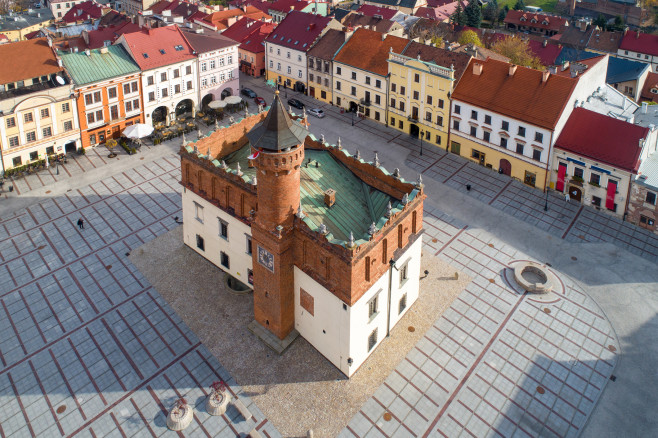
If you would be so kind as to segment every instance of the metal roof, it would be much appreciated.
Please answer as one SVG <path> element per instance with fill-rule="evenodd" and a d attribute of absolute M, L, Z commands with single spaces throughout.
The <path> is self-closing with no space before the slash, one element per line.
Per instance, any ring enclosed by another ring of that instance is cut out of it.
<path fill-rule="evenodd" d="M 646 187 L 654 190 L 658 190 L 658 152 L 655 152 L 652 154 L 642 162 L 635 180 L 635 183 Z"/>
<path fill-rule="evenodd" d="M 303 143 L 308 133 L 307 129 L 298 122 L 291 119 L 279 97 L 279 91 L 275 92 L 274 100 L 265 119 L 246 134 L 252 146 L 256 149 L 262 149 L 268 151 L 280 151 Z"/>
<path fill-rule="evenodd" d="M 79 86 L 97 82 L 129 74 L 135 73 L 140 71 L 139 67 L 132 59 L 123 47 L 119 45 L 113 45 L 105 48 L 90 50 L 89 55 L 84 51 L 80 51 L 76 53 L 58 52 L 66 69 L 72 78 L 75 84 Z M 100 52 L 106 49 L 106 53 Z"/>

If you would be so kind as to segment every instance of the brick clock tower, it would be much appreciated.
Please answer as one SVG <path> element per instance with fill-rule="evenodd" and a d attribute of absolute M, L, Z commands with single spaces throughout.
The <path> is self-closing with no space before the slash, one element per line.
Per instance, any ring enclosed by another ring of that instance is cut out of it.
<path fill-rule="evenodd" d="M 252 331 L 269 343 L 282 343 L 294 331 L 294 282 L 293 219 L 300 206 L 300 171 L 304 156 L 304 140 L 309 132 L 298 122 L 292 120 L 281 102 L 277 91 L 268 114 L 264 120 L 247 133 L 252 149 L 252 162 L 257 171 L 257 197 L 258 205 L 256 215 L 251 227 L 252 233 L 254 302 L 254 315 L 259 327 L 252 323 Z"/>

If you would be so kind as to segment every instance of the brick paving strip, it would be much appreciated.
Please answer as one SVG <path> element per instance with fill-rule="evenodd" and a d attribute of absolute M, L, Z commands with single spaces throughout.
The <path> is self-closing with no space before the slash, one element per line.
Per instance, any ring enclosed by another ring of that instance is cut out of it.
<path fill-rule="evenodd" d="M 577 436 L 591 413 L 617 363 L 619 344 L 609 323 L 595 303 L 568 278 L 558 274 L 561 292 L 555 302 L 543 303 L 518 288 L 510 278 L 510 263 L 530 258 L 480 230 L 473 231 L 428 205 L 425 214 L 429 238 L 424 239 L 425 246 L 474 279 L 448 310 L 432 325 L 423 338 L 341 432 L 341 437 L 390 436 L 437 436 L 452 437 L 465 433 L 471 436 L 497 435 L 502 436 Z"/>
<path fill-rule="evenodd" d="M 177 397 L 184 396 L 196 404 L 195 421 L 183 436 L 241 435 L 256 427 L 267 437 L 281 436 L 219 363 L 125 256 L 149 240 L 178 226 L 171 217 L 180 213 L 179 170 L 175 162 L 164 157 L 72 192 L 42 201 L 1 220 L 0 232 L 0 322 L 0 417 L 8 419 L 0 424 L 0 436 L 98 436 L 113 433 L 123 436 L 161 435 L 166 429 L 164 416 Z M 221 378 L 228 383 L 231 390 L 252 412 L 253 418 L 246 422 L 234 409 L 221 417 L 210 417 L 203 409 L 209 384 Z M 78 230 L 74 222 L 80 217 L 85 218 L 85 230 Z M 90 156 L 87 164 L 94 165 L 95 157 Z"/>

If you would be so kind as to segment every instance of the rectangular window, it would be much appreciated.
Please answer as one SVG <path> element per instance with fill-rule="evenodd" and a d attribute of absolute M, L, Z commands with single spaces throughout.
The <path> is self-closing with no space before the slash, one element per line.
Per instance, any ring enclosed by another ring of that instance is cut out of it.
<path fill-rule="evenodd" d="M 477 137 L 477 127 L 473 126 L 471 126 L 470 129 L 470 135 L 474 137 Z"/>
<path fill-rule="evenodd" d="M 187 67 L 186 65 L 186 75 L 192 74 L 192 67 L 188 65 Z"/>
<path fill-rule="evenodd" d="M 175 69 L 173 72 L 173 76 L 174 78 L 178 78 L 180 77 L 180 73 L 179 69 Z"/>
<path fill-rule="evenodd" d="M 525 137 L 526 133 L 526 131 L 525 127 L 518 126 L 518 135 L 522 137 Z"/>
<path fill-rule="evenodd" d="M 444 107 L 444 101 L 441 99 L 439 99 L 438 103 L 438 107 L 441 109 L 445 108 Z"/>
<path fill-rule="evenodd" d="M 381 88 L 381 80 L 376 80 L 375 83 L 375 87 L 377 88 Z"/>
<path fill-rule="evenodd" d="M 147 85 L 149 85 L 149 86 L 154 84 L 154 76 L 148 76 L 147 79 Z"/>
<path fill-rule="evenodd" d="M 216 67 L 216 62 L 215 60 L 211 60 L 209 64 L 209 68 L 211 69 L 215 69 Z"/>
<path fill-rule="evenodd" d="M 539 132 L 535 132 L 535 141 L 541 143 L 543 142 L 543 133 Z"/>
<path fill-rule="evenodd" d="M 442 126 L 443 126 L 443 117 L 441 116 L 437 116 L 437 122 L 436 120 L 437 125 Z"/>
<path fill-rule="evenodd" d="M 43 138 L 52 136 L 52 128 L 50 127 L 46 127 L 42 129 Z"/>
<path fill-rule="evenodd" d="M 490 132 L 488 131 L 483 131 L 483 140 L 487 142 L 490 142 Z"/>
<path fill-rule="evenodd" d="M 110 118 L 111 120 L 115 120 L 119 118 L 119 114 L 118 105 L 114 105 L 110 107 Z"/>
<path fill-rule="evenodd" d="M 368 304 L 368 315 L 369 321 L 371 321 L 377 316 L 378 312 L 378 298 L 378 294 L 370 300 Z"/>
<path fill-rule="evenodd" d="M 130 85 L 129 83 L 125 83 L 124 85 L 123 83 L 123 91 L 124 95 L 129 94 L 130 94 Z"/>
<path fill-rule="evenodd" d="M 371 333 L 368 338 L 368 352 L 370 352 L 374 347 L 377 343 L 377 340 L 378 330 L 376 327 Z"/>
<path fill-rule="evenodd" d="M 72 121 L 69 120 L 64 122 L 64 131 L 71 131 L 73 129 L 73 125 Z"/>
<path fill-rule="evenodd" d="M 396 85 L 397 84 L 393 83 L 391 85 L 391 90 L 392 92 L 396 92 Z"/>
<path fill-rule="evenodd" d="M 228 254 L 227 255 L 224 251 L 220 252 L 220 262 L 222 266 L 228 269 L 230 269 L 230 260 Z"/>
<path fill-rule="evenodd" d="M 70 112 L 70 104 L 68 103 L 63 103 L 62 106 L 62 112 L 65 113 Z"/>
<path fill-rule="evenodd" d="M 93 134 L 89 136 L 89 141 L 91 145 L 96 144 L 96 136 L 97 135 Z"/>
<path fill-rule="evenodd" d="M 415 83 L 419 83 L 420 81 L 420 75 L 416 73 L 414 76 L 414 81 Z"/>
<path fill-rule="evenodd" d="M 48 108 L 42 108 L 40 112 L 41 119 L 48 118 L 50 117 L 49 110 Z"/>
<path fill-rule="evenodd" d="M 251 236 L 247 235 L 246 236 L 246 252 L 248 255 L 252 255 L 252 240 Z"/>
<path fill-rule="evenodd" d="M 538 149 L 533 149 L 533 160 L 540 161 L 541 161 L 541 157 L 542 151 Z"/>
<path fill-rule="evenodd" d="M 413 99 L 415 100 L 419 100 L 419 92 L 417 91 L 413 91 Z"/>
<path fill-rule="evenodd" d="M 38 158 L 38 152 L 34 151 L 32 152 L 30 152 L 29 157 L 31 161 L 37 160 Z"/>
<path fill-rule="evenodd" d="M 501 137 L 500 142 L 500 147 L 505 148 L 507 148 L 507 142 L 508 142 L 507 138 L 503 137 Z"/>
<path fill-rule="evenodd" d="M 406 293 L 400 298 L 399 305 L 399 315 L 406 309 L 407 305 L 407 293 Z"/>
<path fill-rule="evenodd" d="M 433 96 L 429 95 L 427 97 L 427 103 L 428 105 L 432 105 Z"/>
<path fill-rule="evenodd" d="M 432 120 L 432 116 L 431 112 L 427 111 L 426 110 L 426 115 L 425 120 L 429 122 L 433 121 Z"/>
<path fill-rule="evenodd" d="M 400 111 L 405 111 L 405 103 L 401 101 L 400 103 L 399 101 L 399 107 Z"/>
<path fill-rule="evenodd" d="M 22 164 L 22 158 L 19 156 L 13 158 L 12 163 L 14 167 L 21 166 Z"/>
<path fill-rule="evenodd" d="M 26 113 L 24 116 L 24 120 L 26 124 L 27 123 L 33 122 L 33 115 L 30 111 L 30 113 Z"/>
<path fill-rule="evenodd" d="M 390 125 L 394 127 L 395 127 L 395 118 L 391 117 L 390 121 Z"/>
<path fill-rule="evenodd" d="M 196 238 L 196 244 L 197 248 L 201 250 L 201 251 L 205 251 L 204 239 L 200 236 L 197 233 Z"/>
<path fill-rule="evenodd" d="M 342 82 L 338 81 L 336 83 L 336 88 L 337 90 L 341 90 L 341 83 Z"/>
<path fill-rule="evenodd" d="M 351 78 L 354 80 L 358 79 L 357 78 L 357 76 L 356 72 L 352 72 L 351 74 Z"/>
<path fill-rule="evenodd" d="M 149 102 L 155 101 L 155 92 L 149 92 L 148 94 L 148 98 Z"/>
<path fill-rule="evenodd" d="M 26 133 L 26 138 L 27 142 L 31 142 L 36 141 L 36 131 L 31 131 Z"/>
<path fill-rule="evenodd" d="M 167 74 L 166 72 L 162 72 L 161 75 L 161 82 L 163 82 L 167 80 Z M 125 88 L 124 91 L 125 93 Z"/>
<path fill-rule="evenodd" d="M 402 288 L 407 281 L 408 279 L 408 262 L 406 262 L 399 270 L 399 287 Z"/>
<path fill-rule="evenodd" d="M 575 167 L 573 176 L 580 179 L 581 180 L 583 180 L 584 174 L 584 169 L 579 167 Z"/>
<path fill-rule="evenodd" d="M 590 178 L 590 182 L 591 184 L 600 185 L 600 175 L 596 173 L 591 173 Z"/>
<path fill-rule="evenodd" d="M 471 112 L 471 119 L 476 120 L 478 120 L 478 115 L 477 111 L 473 110 Z"/>
<path fill-rule="evenodd" d="M 403 129 L 404 128 L 404 124 L 402 120 L 399 120 L 398 125 L 399 129 Z"/>
<path fill-rule="evenodd" d="M 380 105 L 381 105 L 381 96 L 379 95 L 375 95 L 375 104 Z"/>
<path fill-rule="evenodd" d="M 10 147 L 14 147 L 19 146 L 19 138 L 18 136 L 14 136 L 9 138 L 9 145 Z"/>
<path fill-rule="evenodd" d="M 400 94 L 405 95 L 406 95 L 405 88 L 406 87 L 402 86 L 400 88 Z"/>
<path fill-rule="evenodd" d="M 649 204 L 654 205 L 656 204 L 656 197 L 657 199 L 656 193 L 650 192 L 649 191 L 646 193 L 645 202 Z"/>
<path fill-rule="evenodd" d="M 168 90 L 167 88 L 163 88 L 161 94 L 164 97 L 168 97 Z"/>
<path fill-rule="evenodd" d="M 490 125 L 491 125 L 491 116 L 489 115 L 485 115 L 484 122 L 485 124 Z"/>
<path fill-rule="evenodd" d="M 16 122 L 14 117 L 10 117 L 6 119 L 6 122 L 7 128 L 11 128 L 16 126 Z"/>
<path fill-rule="evenodd" d="M 453 123 L 453 129 L 455 130 L 459 130 L 460 128 L 460 122 L 458 120 L 454 120 Z"/>
<path fill-rule="evenodd" d="M 507 121 L 502 121 L 501 129 L 505 131 L 509 131 L 509 122 Z"/>
<path fill-rule="evenodd" d="M 174 85 L 174 94 L 179 94 L 181 92 L 181 88 L 179 84 L 175 84 L 177 85 Z"/>
<path fill-rule="evenodd" d="M 461 109 L 460 105 L 455 105 L 454 110 L 455 114 L 460 114 Z"/>
<path fill-rule="evenodd" d="M 372 84 L 371 83 L 371 78 L 368 76 L 366 76 L 365 79 L 365 83 L 368 85 Z"/>
<path fill-rule="evenodd" d="M 108 88 L 108 98 L 111 99 L 116 99 L 117 97 L 117 88 L 115 87 L 111 87 L 113 88 Z"/>
<path fill-rule="evenodd" d="M 192 81 L 187 81 L 186 86 L 186 90 L 191 90 L 193 88 L 192 83 Z"/>
<path fill-rule="evenodd" d="M 203 206 L 202 206 L 194 201 L 195 219 L 196 219 L 201 223 L 203 223 Z"/>
<path fill-rule="evenodd" d="M 342 70 L 341 67 L 337 67 L 336 72 L 337 75 L 341 75 Z"/>
<path fill-rule="evenodd" d="M 352 96 L 356 96 L 356 87 L 352 86 L 351 89 L 351 94 Z"/>
<path fill-rule="evenodd" d="M 520 143 L 517 143 L 516 146 L 516 152 L 519 154 L 523 154 L 524 152 L 524 145 Z"/>
<path fill-rule="evenodd" d="M 228 224 L 227 222 L 222 220 L 223 219 L 219 219 L 219 236 L 226 240 L 228 240 Z"/>
<path fill-rule="evenodd" d="M 391 98 L 390 102 L 390 106 L 393 108 L 397 107 L 396 106 L 396 100 L 393 98 Z"/>

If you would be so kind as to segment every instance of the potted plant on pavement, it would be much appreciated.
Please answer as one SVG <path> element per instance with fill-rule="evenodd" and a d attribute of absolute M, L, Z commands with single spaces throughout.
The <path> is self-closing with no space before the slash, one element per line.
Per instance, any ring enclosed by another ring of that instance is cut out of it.
<path fill-rule="evenodd" d="M 117 154 L 113 152 L 113 150 L 117 145 L 118 144 L 116 140 L 111 138 L 107 140 L 105 144 L 106 148 L 110 151 L 110 153 L 107 158 L 113 158 L 117 156 Z"/>

